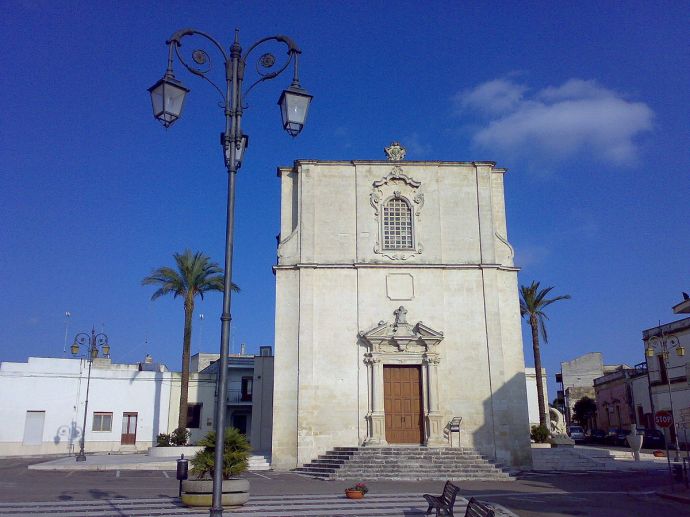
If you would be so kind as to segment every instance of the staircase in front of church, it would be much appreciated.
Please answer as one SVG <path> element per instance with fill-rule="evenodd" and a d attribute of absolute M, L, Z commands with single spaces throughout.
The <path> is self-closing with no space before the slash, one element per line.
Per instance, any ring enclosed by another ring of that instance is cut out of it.
<path fill-rule="evenodd" d="M 390 480 L 499 480 L 510 481 L 515 479 L 474 450 L 463 448 L 393 447 L 337 447 L 300 468 L 295 469 L 294 472 L 322 479 L 355 479 L 359 481 Z"/>

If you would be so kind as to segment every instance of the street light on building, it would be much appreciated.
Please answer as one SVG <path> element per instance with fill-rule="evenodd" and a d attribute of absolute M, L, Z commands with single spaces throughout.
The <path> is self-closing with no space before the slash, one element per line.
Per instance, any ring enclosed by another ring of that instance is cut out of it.
<path fill-rule="evenodd" d="M 84 451 L 87 419 L 88 406 L 91 370 L 93 360 L 98 357 L 100 348 L 104 357 L 109 357 L 110 352 L 110 348 L 107 335 L 103 333 L 96 334 L 93 327 L 91 334 L 85 333 L 79 333 L 75 335 L 73 343 L 70 348 L 72 355 L 77 356 L 82 348 L 87 347 L 84 352 L 88 365 L 87 385 L 84 408 L 84 413 L 80 444 L 80 450 L 76 458 L 77 462 L 86 461 L 85 450 Z"/>
<path fill-rule="evenodd" d="M 232 272 L 235 183 L 236 172 L 242 163 L 244 152 L 248 144 L 248 136 L 242 132 L 241 123 L 246 97 L 253 87 L 264 81 L 274 79 L 293 63 L 293 79 L 291 85 L 283 91 L 279 99 L 283 128 L 293 137 L 298 135 L 303 128 L 312 96 L 301 87 L 299 79 L 298 59 L 301 52 L 292 39 L 283 35 L 268 36 L 255 42 L 244 53 L 239 42 L 239 29 L 235 31 L 234 41 L 227 52 L 217 40 L 203 32 L 188 28 L 176 32 L 167 40 L 168 50 L 167 68 L 163 77 L 150 88 L 154 117 L 167 128 L 175 122 L 181 115 L 186 95 L 190 90 L 175 78 L 173 70 L 174 54 L 186 69 L 193 74 L 206 80 L 219 92 L 225 117 L 225 128 L 220 137 L 224 160 L 228 175 L 228 197 L 227 201 L 225 267 L 220 354 L 216 393 L 225 394 L 227 389 L 227 360 L 229 344 Z M 216 397 L 216 441 L 211 516 L 221 516 L 223 511 L 221 503 L 223 450 L 225 421 L 225 395 Z M 208 74 L 211 69 L 211 60 L 206 51 L 198 48 L 191 52 L 192 64 L 181 55 L 182 40 L 190 36 L 198 36 L 210 43 L 221 54 L 225 75 L 224 89 L 215 84 Z M 272 53 L 264 53 L 257 57 L 256 68 L 258 79 L 243 91 L 243 82 L 248 59 L 255 49 L 268 42 L 283 43 L 287 48 L 287 58 L 281 65 Z"/>
<path fill-rule="evenodd" d="M 645 352 L 646 356 L 650 358 L 658 356 L 663 363 L 665 376 L 660 374 L 663 382 L 663 377 L 665 377 L 668 393 L 671 413 L 673 420 L 675 444 L 675 461 L 679 461 L 679 445 L 677 428 L 675 430 L 675 419 L 673 405 L 673 400 L 669 373 L 670 367 L 669 359 L 670 351 L 674 350 L 677 356 L 682 357 L 685 355 L 685 348 L 681 346 L 678 338 L 674 335 L 665 335 L 661 330 L 661 335 L 649 338 Z"/>

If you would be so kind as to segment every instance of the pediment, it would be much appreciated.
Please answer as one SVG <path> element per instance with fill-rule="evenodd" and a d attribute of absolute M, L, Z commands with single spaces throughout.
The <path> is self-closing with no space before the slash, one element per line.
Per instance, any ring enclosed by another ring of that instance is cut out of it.
<path fill-rule="evenodd" d="M 421 322 L 412 325 L 406 321 L 406 309 L 402 306 L 394 312 L 396 319 L 392 322 L 380 321 L 378 325 L 368 331 L 359 333 L 360 338 L 362 338 L 372 350 L 381 352 L 388 351 L 428 352 L 433 350 L 444 338 L 443 332 L 435 330 Z"/>

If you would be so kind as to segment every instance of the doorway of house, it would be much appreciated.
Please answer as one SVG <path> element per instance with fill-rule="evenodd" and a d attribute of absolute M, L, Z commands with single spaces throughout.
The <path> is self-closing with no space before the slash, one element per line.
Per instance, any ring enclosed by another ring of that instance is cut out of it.
<path fill-rule="evenodd" d="M 137 425 L 138 413 L 134 412 L 124 412 L 123 415 L 122 427 L 121 442 L 122 445 L 136 445 L 136 431 Z"/>
<path fill-rule="evenodd" d="M 232 418 L 232 427 L 236 428 L 241 433 L 245 435 L 247 434 L 248 422 L 248 415 L 243 413 L 233 413 Z"/>
<path fill-rule="evenodd" d="M 25 445 L 40 445 L 43 441 L 43 437 L 45 417 L 45 411 L 27 411 L 26 413 L 24 433 L 22 443 Z"/>
<path fill-rule="evenodd" d="M 402 366 L 384 365 L 384 403 L 386 434 L 386 441 L 390 444 L 423 444 L 422 394 L 421 375 L 421 367 L 416 365 L 408 366 Z"/>

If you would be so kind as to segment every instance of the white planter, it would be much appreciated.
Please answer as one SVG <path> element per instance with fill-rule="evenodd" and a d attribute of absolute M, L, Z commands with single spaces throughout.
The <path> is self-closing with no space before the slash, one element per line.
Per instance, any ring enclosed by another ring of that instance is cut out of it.
<path fill-rule="evenodd" d="M 191 459 L 195 454 L 204 448 L 200 446 L 174 446 L 172 447 L 150 447 L 147 454 L 151 457 L 168 458 L 180 458 L 183 453 L 186 459 Z"/>
<path fill-rule="evenodd" d="M 182 482 L 182 494 L 181 499 L 184 505 L 190 506 L 211 507 L 212 503 L 212 489 L 213 481 L 209 480 L 203 480 L 189 479 Z M 240 506 L 246 503 L 249 499 L 249 481 L 241 478 L 235 478 L 222 481 L 222 492 L 221 503 L 224 507 L 231 506 Z"/>

